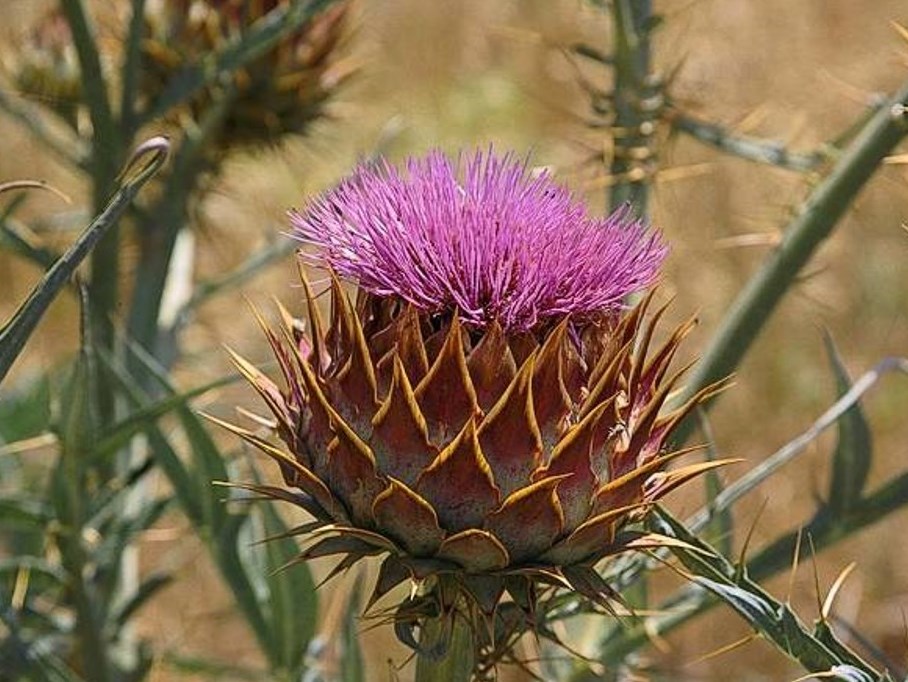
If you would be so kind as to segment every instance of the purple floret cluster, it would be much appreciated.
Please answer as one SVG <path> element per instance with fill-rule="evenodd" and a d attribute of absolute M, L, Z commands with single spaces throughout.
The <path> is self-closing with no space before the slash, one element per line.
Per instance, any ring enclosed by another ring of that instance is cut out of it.
<path fill-rule="evenodd" d="M 305 253 L 310 262 L 326 266 L 377 296 L 397 296 L 429 314 L 458 311 L 462 323 L 480 330 L 496 319 L 507 333 L 530 331 L 569 315 L 577 323 L 621 310 L 626 296 L 653 284 L 668 250 L 658 233 L 636 219 L 626 207 L 603 219 L 588 215 L 584 204 L 545 173 L 533 174 L 525 161 L 513 156 L 479 151 L 461 156 L 456 164 L 439 152 L 408 161 L 402 171 L 383 161 L 362 165 L 352 176 L 314 201 L 305 212 L 290 212 L 294 237 L 315 249 Z"/>

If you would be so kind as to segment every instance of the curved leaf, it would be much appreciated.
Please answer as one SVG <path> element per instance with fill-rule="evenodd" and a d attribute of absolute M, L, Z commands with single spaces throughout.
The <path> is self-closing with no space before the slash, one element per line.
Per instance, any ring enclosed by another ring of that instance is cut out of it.
<path fill-rule="evenodd" d="M 838 516 L 846 514 L 860 502 L 872 461 L 872 436 L 859 402 L 856 401 L 837 421 L 838 436 L 833 456 L 828 502 L 829 509 Z M 827 333 L 824 338 L 832 369 L 835 375 L 837 394 L 837 398 L 841 398 L 851 387 L 852 383 L 839 355 L 831 336 Z"/>

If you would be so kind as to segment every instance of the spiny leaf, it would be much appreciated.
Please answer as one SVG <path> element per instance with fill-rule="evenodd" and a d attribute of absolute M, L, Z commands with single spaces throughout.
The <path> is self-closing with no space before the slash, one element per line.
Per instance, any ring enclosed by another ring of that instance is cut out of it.
<path fill-rule="evenodd" d="M 146 410 L 143 430 L 148 437 L 158 463 L 174 488 L 176 498 L 197 532 L 207 543 L 215 563 L 233 595 L 240 610 L 270 663 L 279 666 L 280 660 L 271 626 L 261 609 L 257 592 L 252 583 L 252 577 L 239 554 L 240 532 L 246 517 L 231 515 L 212 485 L 213 480 L 228 478 L 224 458 L 184 399 L 177 395 L 165 373 L 137 347 L 131 346 L 132 354 L 150 376 L 156 379 L 165 396 L 162 401 L 177 409 L 193 455 L 187 461 L 180 457 L 152 419 L 148 419 L 155 410 L 155 405 L 148 406 L 148 396 L 143 394 L 123 369 L 108 359 L 106 368 L 117 377 L 124 394 L 141 410 Z"/>
<path fill-rule="evenodd" d="M 855 654 L 844 656 L 840 652 L 848 650 L 841 644 L 831 647 L 811 632 L 786 603 L 778 601 L 753 581 L 741 570 L 692 533 L 662 509 L 648 519 L 655 531 L 677 539 L 698 551 L 691 551 L 682 546 L 672 546 L 671 551 L 691 574 L 693 580 L 715 594 L 733 609 L 750 625 L 766 639 L 774 644 L 781 652 L 800 663 L 807 671 L 820 673 L 835 669 L 858 671 L 873 680 L 890 680 L 889 675 L 878 673 Z M 864 679 L 856 677 L 848 679 Z"/>
<path fill-rule="evenodd" d="M 174 491 L 177 500 L 191 523 L 198 529 L 204 525 L 204 514 L 202 504 L 205 492 L 198 488 L 198 482 L 189 468 L 157 426 L 154 420 L 135 420 L 136 433 L 144 431 L 148 439 L 156 462 L 162 469 Z M 147 414 L 154 406 L 146 406 L 150 400 L 126 372 L 123 368 L 102 353 L 99 357 L 108 373 L 117 383 L 121 394 L 130 406 L 138 409 L 132 417 L 142 413 Z M 119 431 L 122 426 L 130 421 L 130 416 L 125 421 L 111 428 L 117 436 L 108 435 L 107 439 L 113 443 L 119 439 Z M 130 432 L 133 427 L 121 429 L 125 432 Z M 123 442 L 128 441 L 128 435 Z"/>
<path fill-rule="evenodd" d="M 94 450 L 98 454 L 111 453 L 124 446 L 136 435 L 147 431 L 154 426 L 158 419 L 170 413 L 187 407 L 190 401 L 211 391 L 236 382 L 240 378 L 236 375 L 228 375 L 182 393 L 175 392 L 158 400 L 145 404 L 118 422 L 104 429 Z M 107 360 L 103 360 L 107 370 L 112 366 Z M 119 378 L 124 379 L 122 373 Z"/>
<path fill-rule="evenodd" d="M 30 494 L 24 495 L 9 494 L 0 497 L 0 522 L 6 530 L 39 529 L 43 529 L 52 518 L 51 511 L 45 501 Z"/>

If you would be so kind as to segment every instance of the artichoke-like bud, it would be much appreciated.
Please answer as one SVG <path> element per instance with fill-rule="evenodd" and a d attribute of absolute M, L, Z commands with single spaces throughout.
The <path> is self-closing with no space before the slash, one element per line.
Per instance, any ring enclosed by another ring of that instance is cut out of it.
<path fill-rule="evenodd" d="M 79 62 L 68 22 L 60 9 L 53 9 L 46 13 L 16 46 L 14 52 L 4 56 L 3 69 L 19 92 L 36 100 L 59 115 L 71 125 L 76 127 L 82 94 L 82 83 Z"/>
<path fill-rule="evenodd" d="M 231 147 L 274 141 L 287 133 L 303 133 L 313 121 L 324 115 L 324 106 L 337 87 L 350 73 L 349 67 L 336 56 L 336 48 L 344 33 L 344 20 L 349 8 L 349 0 L 332 3 L 278 44 L 234 75 L 231 85 L 234 89 L 215 148 L 225 150 Z M 145 38 L 142 43 L 143 63 L 143 95 L 152 101 L 164 92 L 182 70 L 225 46 L 230 40 L 238 38 L 252 24 L 277 8 L 290 3 L 286 0 L 149 0 L 145 13 Z M 187 113 L 197 123 L 220 94 L 208 89 L 192 100 Z"/>
<path fill-rule="evenodd" d="M 606 556 L 659 544 L 659 538 L 627 527 L 666 493 L 711 465 L 664 469 L 680 452 L 666 452 L 666 441 L 676 425 L 712 388 L 667 413 L 662 409 L 683 371 L 669 370 L 679 345 L 694 323 L 687 321 L 657 345 L 654 331 L 665 307 L 650 314 L 652 295 L 628 309 L 625 296 L 653 285 L 666 251 L 658 235 L 623 211 L 603 220 L 588 217 L 582 205 L 545 175 L 534 177 L 514 158 L 477 153 L 455 165 L 437 153 L 401 172 L 383 163 L 362 167 L 354 176 L 313 203 L 305 214 L 291 213 L 296 237 L 317 249 L 302 257 L 329 266 L 331 319 L 322 319 L 312 286 L 303 276 L 309 323 L 305 329 L 286 315 L 283 332 L 266 331 L 283 375 L 280 385 L 237 356 L 233 358 L 273 413 L 283 449 L 235 426 L 231 428 L 280 463 L 286 488 L 246 485 L 257 493 L 298 504 L 314 517 L 303 559 L 340 554 L 339 571 L 368 555 L 385 555 L 371 602 L 408 579 L 425 586 L 424 595 L 403 604 L 394 615 L 402 640 L 415 645 L 410 626 L 429 616 L 491 618 L 503 599 L 532 614 L 541 596 L 553 588 L 569 589 L 605 606 L 613 594 L 594 566 Z M 348 298 L 338 274 L 359 284 L 354 299 Z"/>

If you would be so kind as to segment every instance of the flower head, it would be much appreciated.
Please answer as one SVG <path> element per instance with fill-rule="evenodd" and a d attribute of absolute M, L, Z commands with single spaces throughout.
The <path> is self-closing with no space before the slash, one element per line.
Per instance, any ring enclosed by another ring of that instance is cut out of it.
<path fill-rule="evenodd" d="M 213 147 L 220 153 L 238 147 L 274 142 L 288 134 L 302 134 L 325 113 L 326 105 L 339 84 L 351 74 L 351 62 L 338 58 L 337 48 L 343 37 L 350 0 L 339 0 L 316 12 L 297 29 L 231 75 L 228 98 L 224 93 L 224 82 L 212 88 L 205 88 L 171 118 L 180 125 L 185 125 L 187 117 L 203 126 L 206 114 L 223 106 L 221 129 Z M 142 49 L 143 64 L 141 90 L 144 97 L 153 102 L 171 89 L 174 80 L 190 66 L 201 64 L 212 53 L 224 49 L 252 26 L 279 9 L 291 10 L 293 3 L 285 0 L 150 0 L 145 7 Z"/>
<path fill-rule="evenodd" d="M 657 235 L 623 209 L 604 219 L 589 216 L 584 205 L 544 173 L 532 177 L 527 165 L 511 155 L 476 152 L 455 164 L 438 151 L 421 160 L 411 160 L 403 172 L 382 161 L 361 167 L 348 179 L 313 203 L 305 213 L 290 214 L 296 238 L 317 248 L 315 257 L 375 296 L 396 296 L 428 314 L 457 309 L 461 320 L 472 328 L 486 328 L 495 319 L 506 332 L 529 331 L 569 316 L 580 322 L 621 310 L 627 295 L 650 286 L 656 277 L 667 250 Z"/>
<path fill-rule="evenodd" d="M 341 569 L 368 555 L 385 554 L 372 602 L 409 578 L 420 586 L 420 595 L 399 606 L 394 617 L 403 640 L 414 642 L 409 630 L 431 616 L 468 618 L 475 630 L 482 665 L 501 654 L 502 647 L 484 640 L 477 619 L 503 618 L 508 606 L 533 615 L 546 593 L 566 588 L 606 605 L 612 590 L 593 568 L 604 557 L 660 541 L 628 526 L 666 493 L 713 464 L 662 470 L 678 453 L 664 451 L 673 427 L 713 389 L 701 391 L 687 403 L 666 414 L 662 407 L 683 372 L 668 372 L 677 348 L 693 323 L 685 323 L 657 346 L 654 327 L 665 308 L 646 318 L 652 295 L 630 310 L 623 307 L 624 296 L 652 282 L 665 250 L 658 238 L 622 213 L 602 221 L 588 217 L 582 206 L 546 177 L 532 177 L 512 157 L 470 156 L 460 180 L 453 165 L 437 154 L 401 173 L 384 164 L 362 170 L 293 219 L 297 237 L 320 248 L 316 255 L 331 267 L 331 321 L 323 321 L 312 287 L 303 276 L 308 328 L 285 313 L 283 334 L 265 329 L 283 374 L 282 387 L 239 357 L 234 359 L 273 413 L 283 450 L 238 427 L 230 427 L 280 464 L 288 490 L 255 485 L 243 486 L 262 495 L 295 502 L 313 514 L 312 544 L 300 555 L 304 558 L 340 554 Z M 350 301 L 335 272 L 358 282 L 355 301 Z M 507 620 L 525 627 L 532 617 Z"/>

